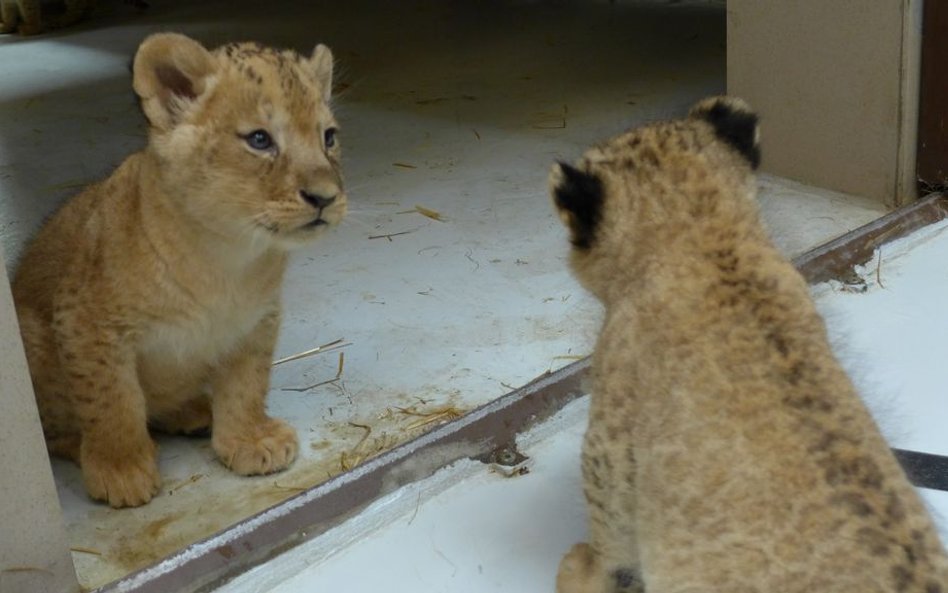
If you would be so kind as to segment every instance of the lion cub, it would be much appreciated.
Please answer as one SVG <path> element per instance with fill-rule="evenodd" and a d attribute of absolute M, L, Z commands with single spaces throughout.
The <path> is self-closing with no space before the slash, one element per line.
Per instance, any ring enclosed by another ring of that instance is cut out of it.
<path fill-rule="evenodd" d="M 134 87 L 150 125 L 148 147 L 125 160 L 111 176 L 74 197 L 43 227 L 23 257 L 13 284 L 14 297 L 49 451 L 78 461 L 89 494 L 116 507 L 143 505 L 158 492 L 160 478 L 149 424 L 164 431 L 190 433 L 211 428 L 213 447 L 223 464 L 241 475 L 263 474 L 287 468 L 297 453 L 297 436 L 289 425 L 266 414 L 265 405 L 272 354 L 280 320 L 280 290 L 289 248 L 307 243 L 341 220 L 346 210 L 336 124 L 329 106 L 333 66 L 331 51 L 319 44 L 310 58 L 249 43 L 232 44 L 210 51 L 181 34 L 156 34 L 143 41 L 134 59 Z"/>
<path fill-rule="evenodd" d="M 576 545 L 562 560 L 556 582 L 559 593 L 630 591 L 658 593 L 856 593 L 885 592 L 948 593 L 948 561 L 929 516 L 829 348 L 823 323 L 809 296 L 806 282 L 772 245 L 758 219 L 753 171 L 759 161 L 757 118 L 740 99 L 711 98 L 696 105 L 687 118 L 632 130 L 589 150 L 575 167 L 561 163 L 551 171 L 552 198 L 572 237 L 571 265 L 581 282 L 605 304 L 605 318 L 594 357 L 591 413 L 583 451 L 583 473 L 590 517 L 590 543 Z"/>

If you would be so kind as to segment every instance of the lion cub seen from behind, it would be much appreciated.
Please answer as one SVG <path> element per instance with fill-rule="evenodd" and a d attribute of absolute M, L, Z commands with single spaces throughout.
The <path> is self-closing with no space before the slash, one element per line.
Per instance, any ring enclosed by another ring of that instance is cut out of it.
<path fill-rule="evenodd" d="M 333 67 L 330 49 L 318 44 L 310 58 L 249 43 L 230 44 L 211 51 L 181 34 L 156 34 L 143 41 L 134 59 L 134 87 L 150 126 L 148 146 L 124 161 L 107 180 L 91 186 L 71 200 L 42 228 L 22 258 L 12 288 L 49 451 L 78 461 L 89 494 L 116 507 L 142 505 L 154 496 L 160 485 L 155 446 L 147 426 L 185 434 L 212 428 L 212 446 L 222 462 L 238 474 L 263 474 L 287 468 L 298 452 L 295 430 L 264 412 L 272 355 L 280 318 L 280 288 L 289 248 L 307 243 L 341 220 L 347 207 L 339 163 L 337 126 L 329 105 Z"/>
<path fill-rule="evenodd" d="M 668 593 L 854 593 L 887 592 L 948 593 L 948 562 L 930 518 L 829 347 L 824 326 L 810 298 L 805 281 L 771 244 L 758 218 L 753 170 L 759 162 L 756 116 L 738 99 L 712 98 L 696 105 L 687 118 L 632 130 L 587 151 L 576 166 L 556 165 L 551 174 L 552 198 L 572 237 L 571 265 L 579 280 L 605 304 L 605 318 L 594 356 L 590 419 L 583 450 L 583 472 L 590 519 L 589 544 L 578 544 L 562 560 L 557 579 L 558 593 L 641 591 Z"/>

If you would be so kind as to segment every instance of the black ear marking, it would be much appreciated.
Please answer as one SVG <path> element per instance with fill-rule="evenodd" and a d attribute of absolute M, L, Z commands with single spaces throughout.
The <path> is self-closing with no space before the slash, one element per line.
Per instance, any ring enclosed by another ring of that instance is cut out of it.
<path fill-rule="evenodd" d="M 554 198 L 558 207 L 571 214 L 572 245 L 580 249 L 588 249 L 594 240 L 596 231 L 602 215 L 603 191 L 601 179 L 565 163 L 558 163 L 562 175 L 560 180 L 554 189 Z"/>
<path fill-rule="evenodd" d="M 694 115 L 708 121 L 714 128 L 718 137 L 729 144 L 745 157 L 753 169 L 757 169 L 760 164 L 761 156 L 759 145 L 757 139 L 759 118 L 741 102 L 722 98 L 697 108 Z"/>

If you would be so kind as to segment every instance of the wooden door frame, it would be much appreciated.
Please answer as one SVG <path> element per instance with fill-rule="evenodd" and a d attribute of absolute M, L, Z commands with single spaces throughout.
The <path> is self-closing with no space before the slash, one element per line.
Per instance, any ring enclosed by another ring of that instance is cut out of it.
<path fill-rule="evenodd" d="M 945 66 L 948 62 L 948 38 L 944 34 L 948 29 L 948 2 L 937 0 L 929 0 L 924 3 L 921 48 L 918 136 L 916 164 L 917 179 L 922 193 L 948 188 L 948 79 Z"/>

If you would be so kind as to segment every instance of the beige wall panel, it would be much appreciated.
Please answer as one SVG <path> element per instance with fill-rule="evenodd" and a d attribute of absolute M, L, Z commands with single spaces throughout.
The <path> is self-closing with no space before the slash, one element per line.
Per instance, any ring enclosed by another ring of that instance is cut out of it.
<path fill-rule="evenodd" d="M 55 488 L 20 338 L 2 254 L 0 252 L 0 593 L 71 593 L 79 590 L 68 545 L 60 505 Z"/>
<path fill-rule="evenodd" d="M 901 142 L 916 141 L 912 118 L 902 110 L 903 95 L 910 94 L 913 76 L 904 76 L 907 61 L 918 59 L 909 51 L 917 39 L 903 34 L 913 28 L 909 21 L 919 13 L 914 2 L 872 0 L 767 2 L 758 0 L 731 0 L 728 4 L 728 91 L 747 99 L 761 114 L 764 155 L 764 170 L 821 187 L 871 197 L 892 206 L 905 198 L 904 174 L 907 158 Z"/>

